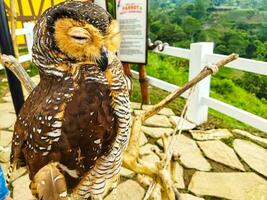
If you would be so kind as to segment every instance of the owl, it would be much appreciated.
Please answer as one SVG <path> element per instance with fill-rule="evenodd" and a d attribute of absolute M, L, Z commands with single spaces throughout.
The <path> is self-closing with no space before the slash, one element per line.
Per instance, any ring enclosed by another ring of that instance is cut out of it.
<path fill-rule="evenodd" d="M 38 67 L 41 81 L 29 96 L 22 108 L 15 124 L 10 161 L 11 171 L 16 167 L 24 166 L 28 168 L 32 191 L 42 185 L 50 192 L 57 191 L 58 197 L 47 197 L 37 194 L 39 199 L 68 199 L 68 194 L 72 193 L 76 199 L 102 199 L 104 193 L 107 188 L 107 183 L 114 179 L 114 185 L 122 163 L 122 154 L 128 144 L 130 122 L 129 79 L 124 75 L 122 65 L 115 53 L 119 49 L 120 37 L 118 23 L 112 19 L 111 15 L 99 6 L 89 1 L 66 1 L 47 10 L 39 19 L 34 29 L 33 61 Z M 49 184 L 43 176 L 51 176 L 51 188 L 47 188 Z M 47 169 L 48 174 L 41 170 Z"/>

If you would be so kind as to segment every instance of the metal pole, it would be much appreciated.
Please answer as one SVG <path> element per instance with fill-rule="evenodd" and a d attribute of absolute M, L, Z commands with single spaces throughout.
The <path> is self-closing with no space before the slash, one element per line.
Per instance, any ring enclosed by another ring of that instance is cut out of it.
<path fill-rule="evenodd" d="M 4 1 L 5 0 L 0 0 L 0 46 L 1 52 L 2 54 L 11 55 L 15 56 L 14 53 L 11 36 L 9 30 L 8 22 L 5 10 Z M 20 82 L 16 77 L 9 69 L 5 68 L 9 85 L 10 90 L 14 106 L 17 116 L 24 102 L 24 98 L 22 88 Z"/>

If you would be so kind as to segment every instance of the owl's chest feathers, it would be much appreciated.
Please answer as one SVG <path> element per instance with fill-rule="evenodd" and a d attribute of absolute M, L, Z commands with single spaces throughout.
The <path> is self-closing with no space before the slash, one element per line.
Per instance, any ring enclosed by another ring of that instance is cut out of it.
<path fill-rule="evenodd" d="M 70 74 L 66 74 L 62 77 L 53 77 L 49 76 L 41 75 L 41 80 L 39 84 L 31 94 L 25 103 L 21 113 L 22 117 L 25 121 L 29 121 L 29 123 L 41 119 L 40 123 L 48 125 L 48 126 L 53 124 L 53 121 L 60 120 L 65 120 L 64 118 L 67 107 L 75 109 L 77 113 L 83 112 L 82 108 L 88 104 L 95 104 L 94 99 L 99 99 L 104 92 L 108 98 L 110 93 L 108 88 L 108 84 L 103 74 L 96 70 L 89 68 L 85 68 Z M 44 119 L 50 119 L 45 121 Z"/>

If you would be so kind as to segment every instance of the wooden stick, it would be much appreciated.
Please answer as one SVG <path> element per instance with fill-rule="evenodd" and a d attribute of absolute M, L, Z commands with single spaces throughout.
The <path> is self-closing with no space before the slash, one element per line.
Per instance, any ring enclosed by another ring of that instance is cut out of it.
<path fill-rule="evenodd" d="M 13 46 L 14 51 L 16 59 L 17 58 L 19 57 L 19 53 L 18 48 L 16 36 L 16 29 L 17 17 L 15 5 L 15 0 L 10 0 L 10 11 L 11 27 L 11 34 Z"/>
<path fill-rule="evenodd" d="M 187 90 L 205 78 L 213 73 L 209 68 L 204 68 L 196 77 L 169 95 L 167 97 L 157 104 L 153 106 L 153 107 L 141 114 L 142 119 L 142 123 L 143 122 L 147 119 L 152 116 L 156 113 L 158 112 L 165 106 L 185 92 Z M 219 68 L 223 67 L 223 66 L 232 61 L 238 58 L 238 55 L 236 54 L 232 54 L 230 55 L 224 59 L 223 59 L 216 63 L 216 66 Z"/>
<path fill-rule="evenodd" d="M 141 163 L 138 161 L 139 155 L 139 149 L 138 140 L 141 130 L 142 123 L 148 118 L 154 115 L 158 112 L 169 103 L 179 96 L 187 90 L 195 85 L 203 79 L 213 73 L 212 69 L 205 67 L 194 79 L 187 83 L 183 86 L 172 93 L 163 100 L 139 116 L 134 117 L 131 131 L 131 135 L 128 147 L 124 154 L 123 162 L 123 166 L 138 173 L 141 173 L 149 176 L 153 178 L 161 185 L 164 191 L 163 195 L 168 199 L 173 200 L 175 194 L 180 195 L 173 185 L 171 173 L 170 172 L 167 176 L 168 170 L 164 169 L 165 160 L 162 160 L 153 167 L 152 166 L 148 167 L 146 163 Z M 233 54 L 215 64 L 218 68 L 218 69 L 222 67 L 228 63 L 238 58 L 238 55 Z"/>
<path fill-rule="evenodd" d="M 36 86 L 34 82 L 32 81 L 30 77 L 26 72 L 24 68 L 18 63 L 17 59 L 12 56 L 2 55 L 0 54 L 2 64 L 12 71 L 20 81 L 27 91 L 29 93 L 31 93 L 35 87 Z"/>

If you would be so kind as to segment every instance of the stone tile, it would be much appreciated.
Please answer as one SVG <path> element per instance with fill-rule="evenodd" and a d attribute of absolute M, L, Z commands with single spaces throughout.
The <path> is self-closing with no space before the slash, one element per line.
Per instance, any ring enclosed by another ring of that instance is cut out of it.
<path fill-rule="evenodd" d="M 180 160 L 182 165 L 187 168 L 196 169 L 202 171 L 207 171 L 211 170 L 211 166 L 207 160 L 205 159 L 197 145 L 195 141 L 183 135 L 177 135 L 175 139 L 174 151 L 174 155 L 175 157 L 179 157 Z"/>
<path fill-rule="evenodd" d="M 153 105 L 143 105 L 141 110 L 141 104 L 139 103 L 134 103 L 132 102 L 131 106 L 135 111 L 134 113 L 137 115 L 141 115 L 139 114 L 153 107 Z M 164 115 L 170 117 L 170 116 L 174 116 L 176 114 L 171 110 L 173 109 L 168 108 L 164 108 L 162 109 L 156 114 L 160 115 Z"/>
<path fill-rule="evenodd" d="M 179 129 L 183 128 L 181 129 L 183 130 L 191 130 L 195 128 L 196 126 L 196 125 L 184 119 L 183 118 L 183 123 L 181 128 L 180 126 Z M 180 117 L 176 116 L 171 116 L 170 119 L 171 124 L 174 126 L 176 126 L 178 122 L 180 119 Z"/>
<path fill-rule="evenodd" d="M 0 130 L 0 146 L 5 147 L 6 147 L 11 144 L 13 135 L 13 132 L 9 131 L 6 131 Z"/>
<path fill-rule="evenodd" d="M 263 191 L 267 191 L 267 186 L 266 184 L 264 185 L 260 185 L 254 188 L 250 188 L 252 189 L 248 192 L 248 197 L 244 200 L 263 200 L 267 199 L 266 196 L 266 192 L 264 193 Z"/>
<path fill-rule="evenodd" d="M 206 200 L 203 198 L 197 197 L 193 195 L 189 194 L 180 194 L 181 196 L 181 200 Z"/>
<path fill-rule="evenodd" d="M 228 146 L 224 143 L 220 141 L 216 140 L 212 140 L 214 141 L 208 141 L 198 142 L 198 144 L 206 156 L 207 157 L 210 159 L 225 165 L 230 167 L 233 168 L 238 169 L 242 171 L 246 171 L 245 170 L 242 164 L 239 160 L 233 149 Z"/>
<path fill-rule="evenodd" d="M 142 126 L 141 129 L 145 134 L 153 138 L 159 138 L 163 136 L 165 134 L 170 135 L 173 131 L 173 129 L 169 128 L 158 128 L 152 127 Z"/>
<path fill-rule="evenodd" d="M 168 108 L 162 108 L 164 109 L 160 110 L 158 114 L 160 115 L 164 115 L 170 117 L 170 116 L 174 116 L 175 114 L 172 109 Z"/>
<path fill-rule="evenodd" d="M 249 141 L 244 140 L 236 139 L 233 144 L 235 150 L 242 159 L 253 169 L 259 173 L 267 177 L 267 150 Z"/>
<path fill-rule="evenodd" d="M 134 115 L 137 116 L 138 116 L 145 112 L 144 110 L 134 110 Z"/>
<path fill-rule="evenodd" d="M 27 175 L 27 168 L 25 167 L 20 167 L 20 168 L 15 170 L 12 174 L 12 179 L 15 180 L 16 180 L 21 177 L 25 175 L 26 173 Z"/>
<path fill-rule="evenodd" d="M 17 118 L 15 114 L 10 113 L 6 111 L 1 112 L 0 110 L 1 115 L 0 116 L 0 129 L 7 129 L 11 127 L 15 123 L 16 119 Z"/>
<path fill-rule="evenodd" d="M 153 150 L 154 149 L 158 152 L 160 151 L 159 147 L 155 145 L 149 143 L 141 147 L 140 148 L 139 154 L 142 155 L 147 155 L 153 153 L 154 153 Z"/>
<path fill-rule="evenodd" d="M 182 166 L 177 162 L 176 165 L 177 163 L 176 168 L 176 176 L 175 183 L 175 187 L 179 189 L 185 189 L 185 185 L 183 176 L 184 172 L 182 171 L 184 171 Z"/>
<path fill-rule="evenodd" d="M 136 109 L 139 110 L 141 109 L 141 103 L 133 102 L 131 102 L 131 108 L 132 108 L 136 110 Z"/>
<path fill-rule="evenodd" d="M 145 194 L 145 190 L 136 182 L 132 180 L 127 180 L 119 185 L 117 189 L 117 193 L 115 199 L 118 200 L 142 200 Z M 114 196 L 113 191 L 112 193 L 108 195 L 105 199 L 106 200 L 113 200 L 114 198 Z"/>
<path fill-rule="evenodd" d="M 1 98 L 6 102 L 11 103 L 12 103 L 12 97 L 8 95 L 4 97 Z"/>
<path fill-rule="evenodd" d="M 233 136 L 229 130 L 225 129 L 213 129 L 211 130 L 206 131 L 198 130 L 190 130 L 190 132 L 193 138 L 196 140 L 202 141 L 209 140 L 225 139 L 228 138 L 233 137 Z"/>
<path fill-rule="evenodd" d="M 0 103 L 0 112 L 2 116 L 4 113 L 14 113 L 15 115 L 15 112 L 12 102 L 8 103 Z"/>
<path fill-rule="evenodd" d="M 140 133 L 139 142 L 140 147 L 141 146 L 145 145 L 148 141 L 148 140 L 144 133 L 142 132 Z"/>
<path fill-rule="evenodd" d="M 14 190 L 13 191 L 13 199 L 16 200 L 35 200 L 35 198 L 33 197 L 29 188 L 30 181 L 28 175 L 24 175 L 26 176 L 21 177 L 15 181 L 13 183 Z"/>
<path fill-rule="evenodd" d="M 135 176 L 135 172 L 134 172 L 123 167 L 122 166 L 120 173 L 121 176 L 124 177 L 131 179 L 132 178 Z"/>
<path fill-rule="evenodd" d="M 204 196 L 213 196 L 227 199 L 236 200 L 247 200 L 252 199 L 252 194 L 248 194 L 253 188 L 257 188 L 257 195 L 261 197 L 257 200 L 263 199 L 267 199 L 267 191 L 266 189 L 267 181 L 261 177 L 254 173 L 249 172 L 247 173 L 243 173 L 239 172 L 235 173 L 223 173 L 201 172 L 196 172 L 193 176 L 189 185 L 188 190 L 192 192 L 197 195 Z"/>
<path fill-rule="evenodd" d="M 155 115 L 151 117 L 144 122 L 145 127 L 146 126 L 155 127 L 164 127 L 171 128 L 172 126 L 172 125 L 169 120 L 168 117 L 167 117 L 163 115 Z"/>
<path fill-rule="evenodd" d="M 140 159 L 141 164 L 143 160 L 145 164 L 146 163 L 147 163 L 151 165 L 154 165 L 161 160 L 160 159 L 155 153 L 151 153 L 148 155 L 142 156 L 141 161 Z"/>
<path fill-rule="evenodd" d="M 3 163 L 8 163 L 10 159 L 11 149 L 11 147 L 4 147 L 6 148 L 1 148 L 0 151 L 0 162 Z"/>
<path fill-rule="evenodd" d="M 262 138 L 254 135 L 248 132 L 241 130 L 236 129 L 232 130 L 232 131 L 235 136 L 238 136 L 245 137 L 260 145 L 265 148 L 267 148 L 267 140 L 266 138 Z"/>

